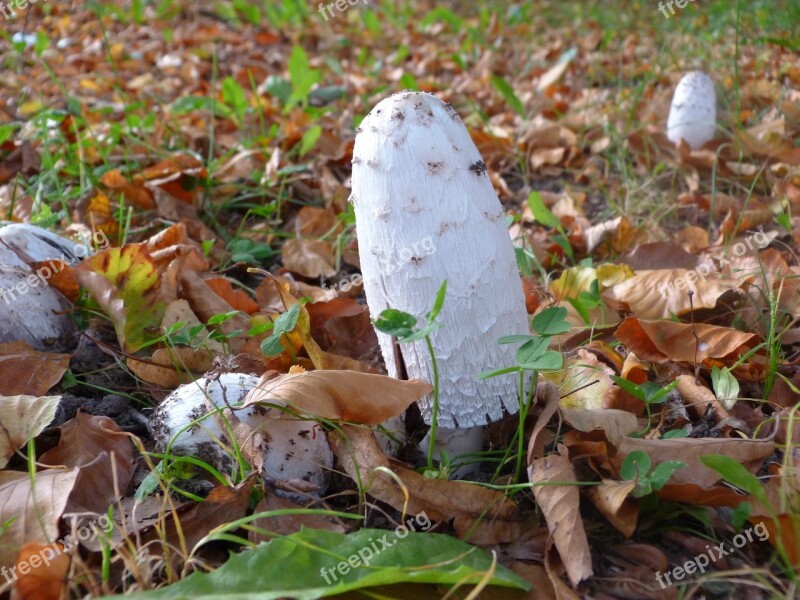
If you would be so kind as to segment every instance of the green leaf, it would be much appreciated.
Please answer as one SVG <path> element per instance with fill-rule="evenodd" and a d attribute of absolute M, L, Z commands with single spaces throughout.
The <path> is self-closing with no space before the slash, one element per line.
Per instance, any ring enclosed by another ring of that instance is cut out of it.
<path fill-rule="evenodd" d="M 415 317 L 402 311 L 394 309 L 385 309 L 374 322 L 375 328 L 383 332 L 401 339 L 410 336 L 414 331 L 417 321 Z"/>
<path fill-rule="evenodd" d="M 739 462 L 730 457 L 723 455 L 715 455 L 714 454 L 699 457 L 700 462 L 720 474 L 726 481 L 747 492 L 766 504 L 766 495 L 763 487 L 759 479 L 752 474 Z"/>
<path fill-rule="evenodd" d="M 228 76 L 223 80 L 221 88 L 222 92 L 222 98 L 226 105 L 230 107 L 237 116 L 241 119 L 244 115 L 249 106 L 244 90 L 232 77 Z"/>
<path fill-rule="evenodd" d="M 300 46 L 294 46 L 289 57 L 288 67 L 293 90 L 288 102 L 306 103 L 312 87 L 321 80 L 322 75 L 320 70 L 312 69 L 307 55 L 304 49 Z"/>
<path fill-rule="evenodd" d="M 620 474 L 623 480 L 635 480 L 644 479 L 649 471 L 652 463 L 650 458 L 644 451 L 633 451 L 626 456 L 622 463 L 620 470 Z"/>
<path fill-rule="evenodd" d="M 512 86 L 502 77 L 493 75 L 491 78 L 491 82 L 494 87 L 503 97 L 509 106 L 522 117 L 526 116 L 525 108 L 522 102 L 514 91 Z"/>
<path fill-rule="evenodd" d="M 267 79 L 264 85 L 265 91 L 282 102 L 282 103 L 286 103 L 292 95 L 292 83 L 280 76 L 276 75 L 270 75 Z"/>
<path fill-rule="evenodd" d="M 734 508 L 731 514 L 731 521 L 735 530 L 741 530 L 751 514 L 751 507 L 750 502 L 744 501 Z"/>
<path fill-rule="evenodd" d="M 287 311 L 279 316 L 275 321 L 275 331 L 277 335 L 290 332 L 295 329 L 300 313 L 300 305 L 296 303 L 291 305 Z"/>
<path fill-rule="evenodd" d="M 611 374 L 612 381 L 625 392 L 644 402 L 647 402 L 647 397 L 641 387 L 635 383 L 620 377 Z"/>
<path fill-rule="evenodd" d="M 260 347 L 265 356 L 276 356 L 281 354 L 285 349 L 281 340 L 282 334 L 274 334 L 262 341 Z"/>
<path fill-rule="evenodd" d="M 304 132 L 299 145 L 299 155 L 302 157 L 314 148 L 323 131 L 321 125 L 317 124 L 312 126 Z"/>
<path fill-rule="evenodd" d="M 564 320 L 567 315 L 567 309 L 563 307 L 551 307 L 542 311 L 533 318 L 532 322 L 532 326 L 535 331 L 542 335 L 552 336 L 564 333 L 571 329 L 571 325 Z"/>
<path fill-rule="evenodd" d="M 534 338 L 529 335 L 511 335 L 509 336 L 503 336 L 498 340 L 498 344 L 508 344 L 522 342 L 526 342 Z"/>
<path fill-rule="evenodd" d="M 560 220 L 545 206 L 540 193 L 536 191 L 532 191 L 529 195 L 528 200 L 528 205 L 536 222 L 537 222 L 546 227 L 555 228 L 560 228 L 561 226 Z"/>
<path fill-rule="evenodd" d="M 438 316 L 443 306 L 446 293 L 447 285 L 447 280 L 445 280 L 440 287 L 437 293 L 433 308 L 427 316 L 428 323 L 432 323 Z"/>
<path fill-rule="evenodd" d="M 460 583 L 477 584 L 491 567 L 492 559 L 485 551 L 447 535 L 409 531 L 420 520 L 419 516 L 407 520 L 408 529 L 391 531 L 365 528 L 347 535 L 324 530 L 304 529 L 290 536 L 278 538 L 233 556 L 221 567 L 210 573 L 197 572 L 170 586 L 155 590 L 130 594 L 125 600 L 210 600 L 222 597 L 255 600 L 275 600 L 288 597 L 297 600 L 311 600 L 366 588 L 401 583 L 426 583 L 452 586 Z M 525 590 L 531 589 L 529 583 L 498 563 L 490 584 Z"/>
<path fill-rule="evenodd" d="M 549 350 L 531 362 L 519 366 L 526 369 L 541 371 L 549 371 L 560 370 L 563 366 L 563 358 L 560 353 L 552 350 Z"/>
<path fill-rule="evenodd" d="M 547 350 L 550 339 L 543 337 L 531 338 L 520 347 L 516 353 L 516 359 L 517 365 L 523 367 L 534 362 L 539 358 L 544 355 Z"/>
<path fill-rule="evenodd" d="M 510 373 L 520 372 L 521 370 L 519 366 L 514 366 L 496 370 L 489 370 L 481 372 L 475 376 L 479 379 L 485 379 Z"/>
<path fill-rule="evenodd" d="M 677 385 L 677 380 L 664 388 L 653 382 L 647 381 L 640 386 L 645 395 L 645 402 L 649 404 L 654 404 L 661 403 L 665 401 L 669 392 Z"/>
<path fill-rule="evenodd" d="M 665 461 L 655 467 L 648 477 L 652 485 L 653 489 L 658 490 L 662 489 L 665 484 L 675 471 L 686 466 L 682 461 Z"/>

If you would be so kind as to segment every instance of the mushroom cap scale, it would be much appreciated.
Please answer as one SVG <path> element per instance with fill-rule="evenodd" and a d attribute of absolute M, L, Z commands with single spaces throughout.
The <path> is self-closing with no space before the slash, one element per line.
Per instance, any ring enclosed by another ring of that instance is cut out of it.
<path fill-rule="evenodd" d="M 363 120 L 354 147 L 352 191 L 362 272 L 367 300 L 373 319 L 387 308 L 399 309 L 421 318 L 428 311 L 443 280 L 448 280 L 447 295 L 439 319 L 444 325 L 432 335 L 440 376 L 440 410 L 437 423 L 446 428 L 469 427 L 486 424 L 518 409 L 518 380 L 514 374 L 481 380 L 475 376 L 482 371 L 514 365 L 514 347 L 496 344 L 499 337 L 529 332 L 521 281 L 503 210 L 478 151 L 456 110 L 429 93 L 403 92 L 382 100 Z M 408 377 L 433 381 L 432 365 L 424 340 L 400 345 Z M 390 335 L 376 332 L 388 370 L 391 376 L 398 376 Z M 431 423 L 431 397 L 426 397 L 419 403 L 426 422 Z"/>

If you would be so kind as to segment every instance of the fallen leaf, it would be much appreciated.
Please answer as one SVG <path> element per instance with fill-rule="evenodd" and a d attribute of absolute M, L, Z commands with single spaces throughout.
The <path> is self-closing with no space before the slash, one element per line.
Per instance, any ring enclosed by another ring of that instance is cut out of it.
<path fill-rule="evenodd" d="M 79 475 L 76 487 L 70 498 L 70 511 L 75 512 L 88 510 L 101 514 L 105 513 L 108 506 L 124 494 L 133 471 L 133 447 L 129 435 L 123 432 L 113 420 L 104 416 L 94 416 L 78 411 L 77 415 L 59 427 L 61 434 L 58 446 L 44 453 L 39 460 L 42 464 L 53 467 L 80 468 Z"/>
<path fill-rule="evenodd" d="M 24 544 L 20 550 L 14 566 L 19 575 L 13 571 L 15 578 L 13 600 L 62 600 L 67 589 L 67 576 L 71 560 L 69 555 L 65 553 L 63 544 L 57 543 L 46 545 L 34 542 Z"/>
<path fill-rule="evenodd" d="M 127 244 L 123 247 L 104 250 L 85 260 L 75 269 L 75 274 L 81 286 L 89 290 L 103 310 L 113 323 L 121 346 L 132 353 L 160 334 L 159 326 L 163 317 L 164 306 L 159 297 L 159 273 L 147 249 L 142 244 Z"/>
<path fill-rule="evenodd" d="M 666 362 L 673 361 L 691 364 L 695 362 L 709 367 L 715 364 L 731 365 L 744 353 L 758 343 L 757 334 L 743 332 L 730 328 L 701 323 L 693 324 L 679 323 L 667 321 L 645 321 L 632 316 L 623 321 L 614 334 L 616 338 L 641 359 L 661 364 Z"/>
<path fill-rule="evenodd" d="M 0 395 L 11 396 L 20 395 L 41 396 L 45 394 L 59 382 L 69 367 L 70 356 L 66 354 L 57 354 L 36 351 L 25 342 L 18 342 L 0 343 Z"/>
<path fill-rule="evenodd" d="M 349 371 L 335 371 L 331 370 L 284 374 L 274 378 L 267 372 L 260 380 L 258 386 L 245 397 L 243 407 L 261 403 L 268 404 L 288 405 L 300 412 L 328 419 L 335 419 L 371 425 L 377 425 L 389 418 L 401 414 L 412 404 L 433 390 L 432 385 L 420 380 L 398 380 L 387 376 Z"/>
<path fill-rule="evenodd" d="M 26 445 L 30 439 L 34 438 L 53 421 L 61 398 L 60 396 L 48 396 L 40 397 L 23 395 L 0 396 L 0 468 L 4 468 L 16 450 Z"/>
<path fill-rule="evenodd" d="M 575 587 L 593 574 L 591 557 L 579 505 L 580 492 L 578 486 L 569 484 L 578 481 L 567 455 L 569 451 L 561 445 L 558 454 L 551 454 L 543 458 L 532 461 L 528 468 L 528 475 L 536 502 L 545 517 L 550 532 L 566 569 L 571 584 Z"/>
<path fill-rule="evenodd" d="M 25 543 L 36 542 L 48 544 L 55 540 L 58 534 L 58 522 L 66 506 L 79 474 L 78 468 L 67 471 L 59 469 L 48 469 L 37 472 L 35 482 L 35 496 L 30 474 L 12 471 L 0 471 L 0 522 L 5 525 L 0 535 L 0 566 L 11 568 L 20 549 Z"/>
<path fill-rule="evenodd" d="M 327 242 L 303 238 L 293 238 L 286 241 L 282 247 L 281 254 L 283 265 L 289 270 L 305 277 L 313 278 L 326 277 L 331 277 L 336 274 L 336 270 L 333 266 L 334 258 L 332 246 Z"/>

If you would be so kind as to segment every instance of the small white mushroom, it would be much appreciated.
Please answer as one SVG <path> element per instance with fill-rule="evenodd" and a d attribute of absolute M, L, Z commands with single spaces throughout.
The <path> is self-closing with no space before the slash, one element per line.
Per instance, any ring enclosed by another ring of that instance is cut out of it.
<path fill-rule="evenodd" d="M 514 374 L 483 380 L 475 378 L 481 371 L 514 365 L 514 347 L 496 343 L 503 336 L 528 333 L 529 329 L 521 282 L 503 209 L 486 172 L 486 165 L 455 109 L 428 93 L 402 92 L 381 101 L 362 121 L 353 151 L 352 199 L 355 209 L 359 252 L 367 302 L 373 319 L 390 307 L 422 318 L 429 310 L 444 279 L 449 283 L 440 320 L 444 325 L 431 336 L 440 372 L 440 399 L 437 444 L 451 454 L 480 450 L 482 426 L 518 410 L 518 380 Z M 433 381 L 432 363 L 424 340 L 399 345 L 408 377 Z M 397 378 L 400 373 L 391 337 L 379 331 L 378 339 L 389 374 Z M 429 395 L 419 403 L 424 420 L 432 423 L 432 399 Z"/>
<path fill-rule="evenodd" d="M 667 136 L 672 142 L 677 144 L 683 138 L 689 146 L 694 149 L 700 148 L 714 137 L 716 125 L 716 100 L 714 84 L 708 75 L 700 71 L 694 71 L 686 74 L 679 82 L 674 93 L 670 109 L 667 125 Z"/>
<path fill-rule="evenodd" d="M 169 447 L 170 454 L 197 457 L 222 471 L 230 471 L 233 465 L 228 435 L 219 425 L 214 417 L 210 416 L 191 426 L 186 427 L 209 413 L 206 397 L 216 407 L 236 406 L 241 403 L 248 392 L 258 384 L 259 377 L 233 373 L 221 374 L 219 381 L 202 378 L 192 383 L 180 386 L 157 407 L 150 419 L 150 429 L 159 451 L 163 452 Z M 316 421 L 299 419 L 272 407 L 262 409 L 252 406 L 235 412 L 236 417 L 261 434 L 265 440 L 262 444 L 264 475 L 268 479 L 286 482 L 303 480 L 311 483 L 322 494 L 327 488 L 334 458 L 326 437 Z"/>
<path fill-rule="evenodd" d="M 28 264 L 51 261 L 57 258 L 74 266 L 92 252 L 86 244 L 78 244 L 37 226 L 26 224 L 8 224 L 0 228 L 0 332 L 0 342 L 23 341 L 41 351 L 68 351 L 71 347 L 71 335 L 75 330 L 74 323 L 66 313 L 72 304 L 53 288 L 49 286 L 48 280 L 57 267 L 56 263 L 41 266 L 36 271 Z"/>

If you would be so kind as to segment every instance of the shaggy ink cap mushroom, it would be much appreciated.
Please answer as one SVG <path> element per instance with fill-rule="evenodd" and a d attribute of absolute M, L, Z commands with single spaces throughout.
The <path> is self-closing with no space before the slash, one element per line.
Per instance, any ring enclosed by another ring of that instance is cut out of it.
<path fill-rule="evenodd" d="M 530 332 L 521 281 L 502 206 L 486 172 L 484 161 L 455 109 L 430 93 L 402 92 L 382 100 L 361 122 L 353 153 L 352 193 L 365 294 L 371 315 L 376 318 L 388 307 L 422 317 L 430 308 L 443 281 L 447 279 L 447 294 L 438 321 L 443 325 L 431 335 L 440 375 L 439 426 L 446 429 L 477 428 L 518 410 L 518 381 L 516 373 L 482 380 L 476 379 L 479 372 L 514 365 L 514 347 L 496 343 L 503 336 Z M 408 377 L 433 381 L 432 363 L 424 339 L 399 345 Z M 397 378 L 399 371 L 390 335 L 376 331 L 389 374 Z M 432 396 L 427 396 L 419 403 L 424 420 L 431 424 Z"/>

